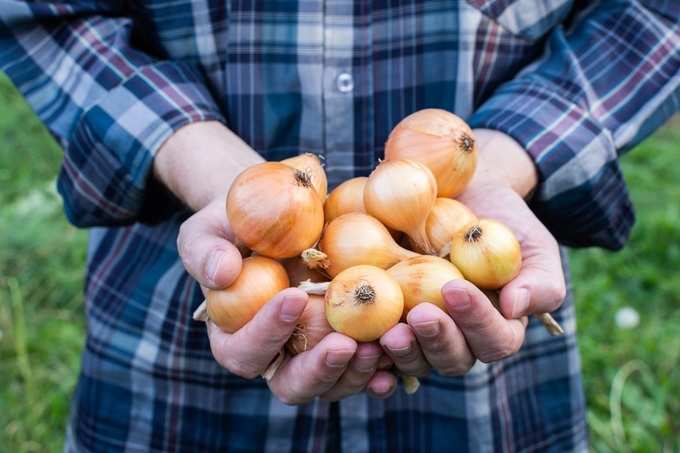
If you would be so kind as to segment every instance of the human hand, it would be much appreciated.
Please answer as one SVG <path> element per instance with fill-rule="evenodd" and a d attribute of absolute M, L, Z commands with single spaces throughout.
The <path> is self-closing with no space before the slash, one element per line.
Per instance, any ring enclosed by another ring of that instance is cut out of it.
<path fill-rule="evenodd" d="M 370 395 L 380 398 L 388 397 L 396 387 L 396 379 L 392 373 L 378 369 L 379 363 L 385 359 L 382 349 L 375 343 L 357 344 L 354 340 L 338 333 L 331 333 L 312 349 L 292 357 L 287 357 L 268 383 L 270 390 L 285 404 L 302 404 L 318 396 L 330 400 L 337 400 L 366 389 Z M 209 320 L 207 324 L 212 352 L 217 362 L 234 374 L 249 379 L 256 378 L 264 372 L 278 355 L 292 334 L 308 300 L 308 295 L 297 289 L 290 288 L 281 292 L 261 308 L 253 319 L 235 333 L 227 335 Z M 181 226 L 178 238 L 178 250 L 185 268 L 204 288 L 217 289 L 227 287 L 239 274 L 241 267 L 241 254 L 233 244 L 234 238 L 226 220 L 224 202 L 220 197 L 192 216 Z"/>
<path fill-rule="evenodd" d="M 532 190 L 536 182 L 535 170 L 526 153 L 509 137 L 494 131 L 475 131 L 480 157 L 476 174 L 466 191 L 458 198 L 480 217 L 497 219 L 507 225 L 517 236 L 521 245 L 523 261 L 520 274 L 500 291 L 498 312 L 483 292 L 464 280 L 454 280 L 442 288 L 447 313 L 431 304 L 420 304 L 409 312 L 406 324 L 399 324 L 381 338 L 381 343 L 400 370 L 407 374 L 418 376 L 427 374 L 431 366 L 446 375 L 460 375 L 466 373 L 478 358 L 482 362 L 497 361 L 517 352 L 523 343 L 527 315 L 553 311 L 561 305 L 566 293 L 565 284 L 557 242 L 526 205 L 522 197 Z"/>

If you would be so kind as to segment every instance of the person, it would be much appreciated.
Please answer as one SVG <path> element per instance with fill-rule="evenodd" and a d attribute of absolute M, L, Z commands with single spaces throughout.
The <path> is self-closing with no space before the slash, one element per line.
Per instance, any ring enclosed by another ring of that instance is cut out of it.
<path fill-rule="evenodd" d="M 9 76 L 65 151 L 58 184 L 68 219 L 76 226 L 91 228 L 85 288 L 87 336 L 64 449 L 72 451 L 586 451 L 587 431 L 573 308 L 562 245 L 622 248 L 635 218 L 618 162 L 619 156 L 658 128 L 680 105 L 680 5 L 662 1 L 576 2 L 467 1 L 463 2 L 271 2 L 184 0 L 38 2 L 0 0 L 0 68 Z M 372 171 L 392 127 L 411 112 L 430 107 L 456 112 L 473 126 L 480 157 L 475 177 L 460 198 L 480 216 L 500 219 L 513 229 L 522 243 L 523 271 L 501 292 L 500 313 L 471 284 L 456 279 L 443 287 L 447 312 L 424 303 L 376 343 L 361 344 L 334 332 L 313 349 L 286 361 L 269 383 L 259 377 L 290 335 L 308 299 L 297 289 L 286 289 L 266 305 L 249 324 L 231 336 L 190 319 L 203 298 L 201 287 L 224 288 L 239 274 L 241 260 L 224 211 L 225 194 L 238 172 L 262 160 L 279 160 L 305 151 L 322 154 L 331 185 Z M 550 337 L 530 314 L 551 311 L 567 332 L 564 337 Z M 417 394 L 405 396 L 395 377 L 398 371 L 424 378 Z"/>

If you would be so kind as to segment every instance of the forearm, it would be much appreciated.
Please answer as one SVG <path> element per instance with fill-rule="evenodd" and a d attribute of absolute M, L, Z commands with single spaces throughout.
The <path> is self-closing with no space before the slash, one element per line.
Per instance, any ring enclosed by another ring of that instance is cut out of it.
<path fill-rule="evenodd" d="M 502 132 L 489 129 L 475 129 L 474 133 L 477 144 L 478 158 L 476 171 L 470 183 L 471 188 L 492 184 L 502 184 L 510 187 L 525 199 L 534 189 L 538 180 L 536 168 L 532 160 L 525 150 L 511 137 Z"/>
<path fill-rule="evenodd" d="M 181 200 L 194 210 L 199 210 L 216 198 L 225 194 L 238 174 L 244 169 L 263 160 L 261 156 L 232 132 L 219 122 L 200 122 L 185 126 L 172 135 L 160 148 L 154 160 L 154 175 L 161 181 Z"/>

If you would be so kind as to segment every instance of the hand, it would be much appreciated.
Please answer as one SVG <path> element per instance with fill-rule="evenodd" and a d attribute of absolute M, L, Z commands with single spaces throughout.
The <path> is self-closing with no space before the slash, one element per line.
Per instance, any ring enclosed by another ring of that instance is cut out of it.
<path fill-rule="evenodd" d="M 337 400 L 366 389 L 370 395 L 384 399 L 396 389 L 396 379 L 392 373 L 378 369 L 379 362 L 384 359 L 383 351 L 376 343 L 358 344 L 353 340 L 338 333 L 331 333 L 311 350 L 286 359 L 268 384 L 272 392 L 285 404 L 302 404 L 318 396 L 331 400 Z M 239 376 L 250 379 L 256 378 L 264 372 L 282 349 L 292 333 L 308 301 L 307 295 L 299 290 L 290 288 L 280 293 L 264 306 L 250 322 L 233 334 L 226 334 L 211 322 L 207 323 L 211 349 L 216 360 L 229 371 Z M 239 274 L 241 267 L 241 255 L 233 243 L 233 235 L 226 220 L 223 198 L 218 198 L 196 213 L 181 226 L 178 238 L 178 251 L 187 271 L 204 287 L 216 289 L 227 287 Z"/>
<path fill-rule="evenodd" d="M 522 197 L 531 191 L 536 183 L 535 169 L 524 151 L 509 137 L 494 131 L 475 131 L 480 155 L 477 172 L 466 191 L 458 198 L 480 217 L 498 219 L 512 229 L 520 241 L 523 260 L 521 273 L 503 288 L 500 294 L 500 314 L 482 292 L 470 283 L 463 280 L 454 280 L 442 288 L 447 314 L 432 304 L 420 304 L 408 313 L 407 324 L 400 324 L 384 335 L 380 341 L 401 371 L 418 376 L 426 374 L 431 366 L 446 375 L 460 375 L 466 373 L 477 359 L 483 362 L 493 362 L 507 357 L 517 352 L 523 343 L 527 316 L 536 313 L 551 312 L 560 306 L 566 294 L 565 283 L 557 242 L 527 206 Z"/>

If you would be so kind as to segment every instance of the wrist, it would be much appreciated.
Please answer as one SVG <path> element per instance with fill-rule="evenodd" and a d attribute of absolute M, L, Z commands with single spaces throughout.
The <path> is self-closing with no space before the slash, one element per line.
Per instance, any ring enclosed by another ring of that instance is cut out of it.
<path fill-rule="evenodd" d="M 514 191 L 523 198 L 527 198 L 534 190 L 538 181 L 538 176 L 535 164 L 526 151 L 510 136 L 500 131 L 487 129 L 475 129 L 474 132 L 477 143 L 478 157 L 476 170 L 467 190 L 491 186 L 506 186 Z"/>
<path fill-rule="evenodd" d="M 217 198 L 224 198 L 235 177 L 246 168 L 264 160 L 255 151 L 222 124 L 218 122 L 196 122 L 183 127 L 174 133 L 159 149 L 154 159 L 154 176 L 181 200 L 196 212 Z"/>

